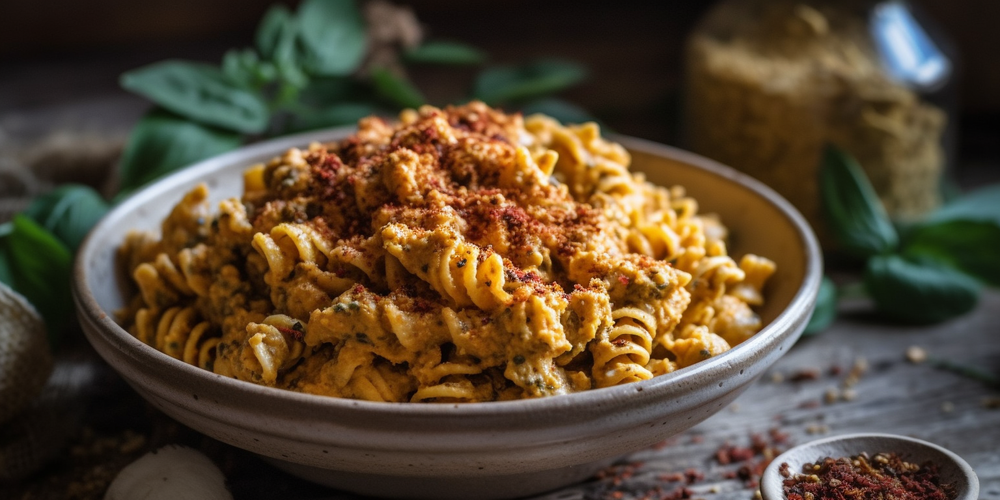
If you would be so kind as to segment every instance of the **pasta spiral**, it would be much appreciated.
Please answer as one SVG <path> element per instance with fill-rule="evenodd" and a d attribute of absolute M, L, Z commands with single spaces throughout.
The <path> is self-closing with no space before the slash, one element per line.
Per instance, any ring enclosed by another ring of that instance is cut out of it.
<path fill-rule="evenodd" d="M 478 246 L 470 244 L 446 229 L 440 228 L 429 232 L 419 231 L 397 224 L 389 224 L 381 231 L 386 250 L 393 256 L 411 273 L 427 281 L 435 291 L 451 301 L 452 305 L 459 307 L 475 306 L 484 310 L 493 310 L 510 302 L 511 295 L 504 290 L 506 280 L 503 260 L 499 254 L 481 250 Z"/>
<path fill-rule="evenodd" d="M 132 333 L 141 341 L 170 356 L 195 366 L 212 370 L 216 354 L 215 349 L 220 340 L 212 325 L 206 321 L 199 321 L 198 313 L 193 307 L 171 307 L 161 312 L 156 310 L 144 308 L 137 312 Z"/>
<path fill-rule="evenodd" d="M 614 310 L 611 315 L 616 324 L 590 348 L 594 358 L 594 380 L 597 387 L 606 387 L 653 378 L 652 374 L 646 367 L 650 360 L 655 329 L 655 320 L 651 314 L 634 307 L 625 307 Z"/>

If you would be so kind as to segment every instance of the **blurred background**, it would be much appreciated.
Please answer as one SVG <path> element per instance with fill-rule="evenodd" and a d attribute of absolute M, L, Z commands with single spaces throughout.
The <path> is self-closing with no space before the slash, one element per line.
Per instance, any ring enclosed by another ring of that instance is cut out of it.
<path fill-rule="evenodd" d="M 228 48 L 252 46 L 254 29 L 271 2 L 264 0 L 179 0 L 166 2 L 35 0 L 31 2 L 12 0 L 0 6 L 0 136 L 9 138 L 2 147 L 24 148 L 27 143 L 45 139 L 54 130 L 74 130 L 86 135 L 121 139 L 148 106 L 148 102 L 119 88 L 117 78 L 124 71 L 167 58 L 184 58 L 217 63 Z M 560 95 L 589 111 L 617 132 L 668 143 L 677 143 L 678 102 L 684 41 L 712 2 L 622 2 L 613 7 L 601 2 L 567 2 L 425 0 L 394 3 L 411 7 L 428 37 L 463 41 L 485 50 L 495 63 L 513 63 L 537 56 L 555 56 L 580 62 L 590 70 L 588 80 Z M 959 164 L 968 168 L 1000 163 L 1000 68 L 994 58 L 1000 47 L 1000 32 L 993 24 L 1000 15 L 1000 2 L 989 0 L 918 1 L 919 5 L 955 45 L 958 67 Z M 431 102 L 436 103 L 469 87 L 475 72 L 423 66 L 410 74 Z M 44 153 L 34 151 L 33 163 Z"/>

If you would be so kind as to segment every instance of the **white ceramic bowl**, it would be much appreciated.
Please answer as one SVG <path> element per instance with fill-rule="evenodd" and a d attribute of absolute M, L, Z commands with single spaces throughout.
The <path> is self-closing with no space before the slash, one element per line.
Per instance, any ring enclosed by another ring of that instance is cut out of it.
<path fill-rule="evenodd" d="M 175 360 L 134 339 L 114 321 L 113 313 L 124 305 L 130 287 L 116 263 L 116 250 L 130 229 L 154 229 L 189 188 L 199 181 L 207 182 L 215 201 L 242 193 L 242 170 L 252 164 L 270 159 L 290 147 L 345 137 L 349 128 L 300 135 L 261 143 L 209 159 L 152 184 L 121 203 L 96 226 L 78 252 L 73 293 L 84 331 L 96 350 L 149 402 L 173 418 L 209 436 L 260 455 L 286 471 L 318 483 L 365 494 L 417 498 L 505 498 L 542 492 L 585 479 L 608 461 L 657 442 L 697 424 L 735 399 L 797 340 L 813 308 L 822 273 L 819 248 L 811 229 L 792 206 L 758 181 L 706 159 L 673 148 L 626 137 L 615 137 L 633 153 L 633 170 L 646 172 L 650 181 L 663 185 L 683 184 L 705 212 L 717 212 L 731 232 L 731 252 L 737 256 L 750 251 L 774 259 L 779 268 L 765 291 L 767 305 L 760 311 L 766 326 L 755 336 L 730 351 L 690 367 L 643 382 L 556 397 L 519 401 L 464 404 L 379 403 L 324 397 L 264 387 L 216 375 Z"/>
<path fill-rule="evenodd" d="M 788 462 L 791 472 L 801 472 L 803 464 L 816 462 L 826 457 L 838 458 L 856 456 L 863 452 L 873 455 L 877 453 L 895 453 L 908 462 L 919 464 L 929 461 L 937 465 L 941 483 L 953 485 L 955 497 L 951 500 L 978 500 L 979 486 L 978 478 L 969 464 L 955 453 L 929 442 L 899 435 L 871 433 L 834 436 L 797 446 L 776 457 L 768 466 L 763 473 L 760 486 L 763 500 L 785 500 L 783 485 L 783 478 L 780 474 L 780 465 Z"/>

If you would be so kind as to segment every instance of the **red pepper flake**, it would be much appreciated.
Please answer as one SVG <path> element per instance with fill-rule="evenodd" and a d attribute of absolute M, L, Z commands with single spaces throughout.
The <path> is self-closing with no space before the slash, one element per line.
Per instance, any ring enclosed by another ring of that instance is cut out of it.
<path fill-rule="evenodd" d="M 288 336 L 296 340 L 302 340 L 303 336 L 303 332 L 298 331 L 290 328 L 281 327 L 279 326 L 275 326 L 276 329 L 283 334 Z"/>
<path fill-rule="evenodd" d="M 631 279 L 626 276 L 618 276 L 618 280 L 622 285 L 626 285 L 626 286 L 630 284 L 630 280 Z"/>
<path fill-rule="evenodd" d="M 727 442 L 716 451 L 716 461 L 723 465 L 736 464 L 740 465 L 735 469 L 729 469 L 722 472 L 722 477 L 726 479 L 738 479 L 743 481 L 748 488 L 756 487 L 764 470 L 774 457 L 780 454 L 782 450 L 776 447 L 776 444 L 787 442 L 788 437 L 777 429 L 772 429 L 766 434 L 751 434 L 750 439 L 751 443 L 749 447 L 735 446 Z"/>
<path fill-rule="evenodd" d="M 816 380 L 820 378 L 820 371 L 815 368 L 805 368 L 807 369 L 802 369 L 792 374 L 789 380 L 793 382 L 797 382 L 808 381 Z"/>
<path fill-rule="evenodd" d="M 777 428 L 771 428 L 768 432 L 769 436 L 773 443 L 778 444 L 783 444 L 788 442 L 789 437 L 789 433 L 783 432 Z"/>
<path fill-rule="evenodd" d="M 744 481 L 751 481 L 754 477 L 750 467 L 743 465 L 738 468 L 736 472 L 736 477 Z"/>
<path fill-rule="evenodd" d="M 672 473 L 667 473 L 658 475 L 657 478 L 662 481 L 669 482 L 680 482 L 685 480 L 684 474 L 679 472 Z"/>
<path fill-rule="evenodd" d="M 693 468 L 689 468 L 684 471 L 684 476 L 686 483 L 690 484 L 704 480 L 704 473 L 700 471 Z"/>
<path fill-rule="evenodd" d="M 427 300 L 418 297 L 413 300 L 413 312 L 421 314 L 431 312 L 434 308 L 434 304 Z"/>
<path fill-rule="evenodd" d="M 686 487 L 681 487 L 664 496 L 661 496 L 659 500 L 684 500 L 693 498 L 694 492 Z"/>
<path fill-rule="evenodd" d="M 750 448 L 733 446 L 727 443 L 725 444 L 716 451 L 716 460 L 719 464 L 723 465 L 750 460 L 754 457 L 755 453 L 754 449 Z"/>
<path fill-rule="evenodd" d="M 836 458 L 826 457 L 813 464 L 803 464 L 803 474 L 792 474 L 788 463 L 783 463 L 779 470 L 783 478 L 783 490 L 788 500 L 824 499 L 847 500 L 878 498 L 884 500 L 947 500 L 954 497 L 953 485 L 942 483 L 936 463 L 928 462 L 920 465 L 903 461 L 896 453 L 880 453 L 871 458 L 865 453 L 857 456 Z"/>

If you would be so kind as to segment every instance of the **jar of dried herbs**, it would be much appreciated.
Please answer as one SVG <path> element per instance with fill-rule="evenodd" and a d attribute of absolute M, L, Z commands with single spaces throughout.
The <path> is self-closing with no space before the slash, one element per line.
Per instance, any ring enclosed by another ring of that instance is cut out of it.
<path fill-rule="evenodd" d="M 907 220 L 930 211 L 940 203 L 939 182 L 948 160 L 949 112 L 954 93 L 952 60 L 944 48 L 947 44 L 915 16 L 912 5 L 902 1 L 827 0 L 725 0 L 712 9 L 689 38 L 686 52 L 684 118 L 684 141 L 689 149 L 741 170 L 769 184 L 798 207 L 817 228 L 820 221 L 817 173 L 824 144 L 831 143 L 853 155 L 864 169 L 891 217 Z"/>

